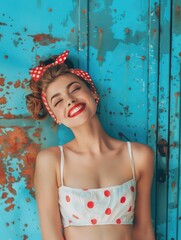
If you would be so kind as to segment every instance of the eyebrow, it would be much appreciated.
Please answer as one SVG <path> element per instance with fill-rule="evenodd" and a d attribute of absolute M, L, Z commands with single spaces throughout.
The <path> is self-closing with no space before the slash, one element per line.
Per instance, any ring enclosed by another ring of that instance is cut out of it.
<path fill-rule="evenodd" d="M 70 83 L 66 86 L 66 89 L 69 89 L 73 84 L 78 83 L 80 83 L 75 81 Z M 57 93 L 55 94 L 51 97 L 51 103 L 53 99 L 62 94 L 58 93 Z"/>

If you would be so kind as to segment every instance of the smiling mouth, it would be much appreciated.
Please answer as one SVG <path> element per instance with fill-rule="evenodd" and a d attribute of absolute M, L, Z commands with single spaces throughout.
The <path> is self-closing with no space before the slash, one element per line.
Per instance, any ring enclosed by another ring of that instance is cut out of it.
<path fill-rule="evenodd" d="M 68 111 L 68 117 L 74 117 L 81 113 L 83 111 L 84 111 L 86 104 L 82 103 L 81 104 L 77 104 Z"/>

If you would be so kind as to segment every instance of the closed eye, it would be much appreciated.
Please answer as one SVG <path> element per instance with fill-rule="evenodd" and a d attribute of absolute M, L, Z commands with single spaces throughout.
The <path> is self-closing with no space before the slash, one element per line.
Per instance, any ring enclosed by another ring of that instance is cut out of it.
<path fill-rule="evenodd" d="M 61 99 L 57 101 L 54 106 L 55 107 L 64 100 L 62 99 Z"/>
<path fill-rule="evenodd" d="M 81 87 L 77 87 L 70 93 L 74 93 L 78 91 L 78 89 L 79 91 Z"/>

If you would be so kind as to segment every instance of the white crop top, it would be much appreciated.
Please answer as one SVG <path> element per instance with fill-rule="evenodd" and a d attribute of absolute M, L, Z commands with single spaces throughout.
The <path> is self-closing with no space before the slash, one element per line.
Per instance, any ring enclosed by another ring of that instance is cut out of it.
<path fill-rule="evenodd" d="M 134 163 L 131 150 L 131 143 L 127 141 L 131 165 L 132 169 L 133 177 L 132 179 L 120 185 L 95 189 L 85 189 L 68 187 L 63 185 L 63 180 L 64 158 L 63 148 L 64 147 L 60 146 L 61 156 L 61 166 L 60 166 L 62 186 L 58 188 L 59 196 L 59 200 L 60 210 L 62 218 L 63 227 L 76 226 L 106 225 L 117 224 L 133 224 L 134 213 L 136 192 L 136 184 L 134 167 Z"/>

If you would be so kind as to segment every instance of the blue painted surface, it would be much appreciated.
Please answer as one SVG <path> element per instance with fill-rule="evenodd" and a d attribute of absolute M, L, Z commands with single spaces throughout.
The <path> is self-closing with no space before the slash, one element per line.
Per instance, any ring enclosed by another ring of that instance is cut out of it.
<path fill-rule="evenodd" d="M 23 1 L 0 0 L 1 7 L 0 20 L 0 140 L 0 229 L 3 234 L 0 238 L 4 240 L 17 239 L 41 239 L 37 210 L 33 187 L 33 173 L 36 153 L 43 147 L 65 143 L 73 137 L 72 132 L 63 126 L 54 127 L 50 118 L 42 122 L 35 121 L 30 117 L 25 104 L 25 96 L 28 92 L 26 87 L 29 77 L 28 70 L 39 62 L 40 58 L 44 59 L 54 54 L 58 54 L 66 49 L 70 49 L 70 58 L 76 67 L 89 71 L 97 87 L 101 99 L 98 111 L 99 117 L 106 131 L 115 138 L 145 143 L 150 145 L 155 151 L 155 173 L 152 194 L 152 218 L 157 240 L 163 240 L 168 239 L 177 240 L 181 239 L 181 225 L 180 221 L 181 211 L 181 190 L 180 143 L 181 139 L 180 130 L 180 108 L 181 34 L 181 0 L 149 0 L 132 0 L 124 2 L 118 0 L 92 1 L 65 0 L 62 5 L 62 1 L 43 1 L 39 0 Z M 56 137 L 50 138 L 52 134 Z"/>

